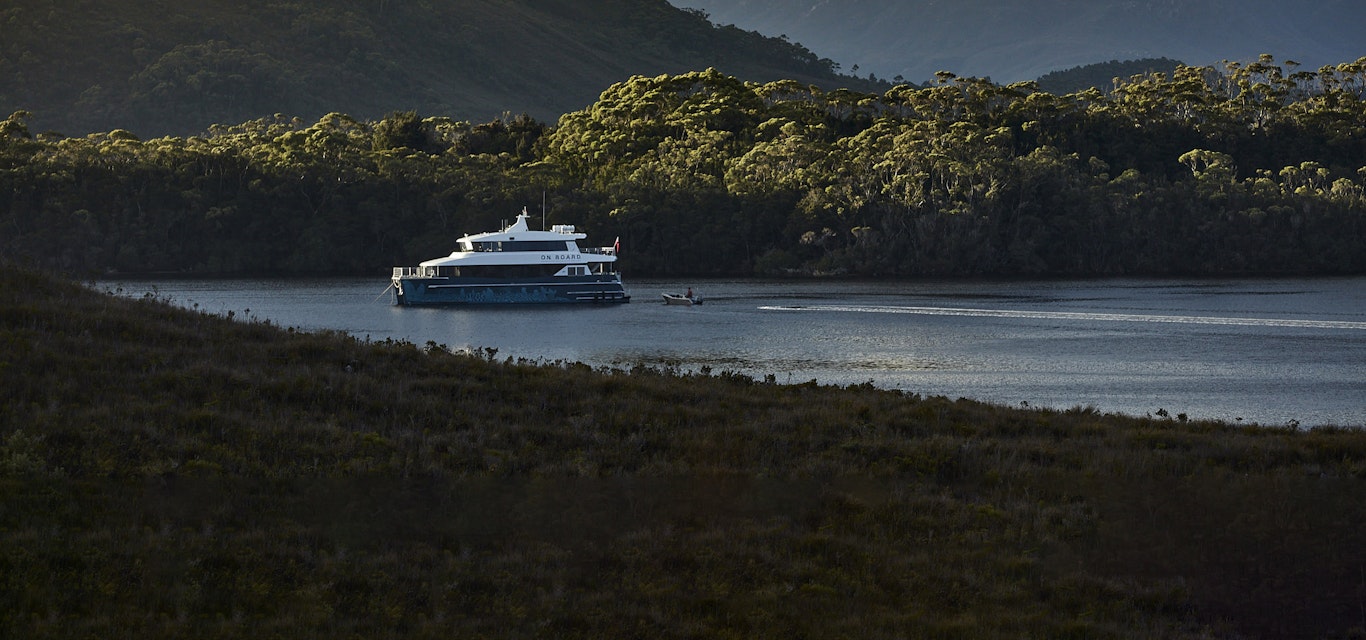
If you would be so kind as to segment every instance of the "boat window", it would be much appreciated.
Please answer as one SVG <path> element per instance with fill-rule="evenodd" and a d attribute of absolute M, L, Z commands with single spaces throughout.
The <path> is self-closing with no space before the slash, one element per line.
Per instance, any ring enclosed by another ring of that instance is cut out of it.
<path fill-rule="evenodd" d="M 567 250 L 567 243 L 563 241 L 511 241 L 502 243 L 504 251 L 563 251 Z"/>
<path fill-rule="evenodd" d="M 481 265 L 465 266 L 460 268 L 460 276 L 467 277 L 507 278 L 514 277 L 545 277 L 552 276 L 557 270 L 557 265 L 550 265 L 532 264 L 530 265 Z"/>
<path fill-rule="evenodd" d="M 525 251 L 567 251 L 568 243 L 564 241 L 489 241 L 487 242 L 474 242 L 471 250 L 478 252 L 502 252 Z"/>

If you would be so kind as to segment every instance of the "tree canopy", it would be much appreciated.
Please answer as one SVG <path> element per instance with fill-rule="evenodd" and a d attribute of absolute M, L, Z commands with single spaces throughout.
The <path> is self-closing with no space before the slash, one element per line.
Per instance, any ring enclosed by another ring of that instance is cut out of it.
<path fill-rule="evenodd" d="M 1004 85 L 942 73 L 930 87 L 898 86 L 880 94 L 826 89 L 796 81 L 746 82 L 715 70 L 632 78 L 607 88 L 596 103 L 549 126 L 525 116 L 478 124 L 400 111 L 373 121 L 332 113 L 312 123 L 282 115 L 214 129 L 202 137 L 140 139 L 121 129 L 74 139 L 31 132 L 22 111 L 0 123 L 0 253 L 63 269 L 213 273 L 371 273 L 445 253 L 460 233 L 486 230 L 544 196 L 552 220 L 577 223 L 596 236 L 622 238 L 624 269 L 633 274 L 1042 275 L 1360 273 L 1366 265 L 1366 59 L 1311 71 L 1265 56 L 1254 62 L 1131 76 L 1107 94 L 1094 89 L 1056 96 L 1028 83 Z"/>

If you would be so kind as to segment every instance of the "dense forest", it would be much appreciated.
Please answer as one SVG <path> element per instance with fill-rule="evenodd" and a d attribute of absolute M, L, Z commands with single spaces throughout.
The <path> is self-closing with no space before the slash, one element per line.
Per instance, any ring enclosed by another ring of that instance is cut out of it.
<path fill-rule="evenodd" d="M 448 252 L 458 234 L 491 229 L 525 206 L 548 202 L 550 221 L 576 223 L 604 242 L 619 235 L 627 274 L 825 274 L 866 276 L 1361 273 L 1366 263 L 1366 59 L 1308 71 L 1265 55 L 1255 62 L 1134 76 L 1105 93 L 1095 89 L 1056 96 L 1028 83 L 1004 85 L 942 73 L 930 87 L 900 86 L 879 94 L 825 89 L 795 81 L 749 83 L 714 70 L 629 79 L 608 88 L 592 106 L 563 116 L 554 127 L 525 116 L 478 124 L 402 111 L 371 121 L 334 113 L 312 122 L 282 115 L 214 128 L 204 136 L 142 139 L 124 130 L 71 138 L 32 132 L 22 111 L 0 122 L 0 252 L 41 266 L 79 272 L 332 273 L 372 274 Z"/>

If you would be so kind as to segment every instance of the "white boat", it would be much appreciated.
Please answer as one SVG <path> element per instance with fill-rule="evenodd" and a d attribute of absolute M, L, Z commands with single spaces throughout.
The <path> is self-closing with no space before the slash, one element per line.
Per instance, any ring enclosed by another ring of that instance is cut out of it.
<path fill-rule="evenodd" d="M 421 262 L 417 267 L 394 267 L 392 278 L 396 305 L 526 304 L 535 303 L 624 303 L 630 300 L 616 268 L 618 243 L 610 247 L 580 248 L 576 242 L 588 237 L 570 225 L 555 225 L 548 231 L 532 231 L 527 226 L 528 214 L 524 208 L 514 223 L 499 231 L 463 236 L 457 240 L 457 249 L 447 256 Z"/>
<path fill-rule="evenodd" d="M 663 293 L 662 296 L 665 304 L 672 305 L 685 305 L 689 306 L 702 304 L 702 299 L 697 296 L 690 296 L 674 293 Z"/>

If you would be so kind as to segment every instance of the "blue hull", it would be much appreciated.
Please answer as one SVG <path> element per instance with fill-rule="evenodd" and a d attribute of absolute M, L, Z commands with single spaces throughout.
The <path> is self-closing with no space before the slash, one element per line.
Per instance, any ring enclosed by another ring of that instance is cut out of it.
<path fill-rule="evenodd" d="M 520 282 L 507 280 L 403 277 L 394 279 L 397 305 L 455 305 L 522 304 L 609 303 L 627 303 L 631 298 L 618 279 L 588 278 L 557 278 L 555 282 L 540 281 Z"/>

